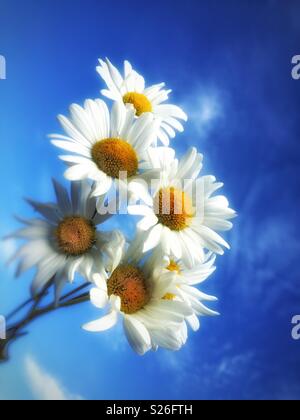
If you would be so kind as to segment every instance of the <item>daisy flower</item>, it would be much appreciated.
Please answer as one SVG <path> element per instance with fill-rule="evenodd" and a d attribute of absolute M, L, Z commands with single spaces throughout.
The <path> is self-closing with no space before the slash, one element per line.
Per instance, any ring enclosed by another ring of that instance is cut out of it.
<path fill-rule="evenodd" d="M 178 260 L 174 257 L 162 257 L 160 252 L 154 252 L 153 255 L 149 261 L 155 268 L 154 275 L 158 282 L 168 283 L 168 293 L 165 297 L 165 299 L 184 302 L 193 309 L 193 314 L 187 317 L 186 320 L 193 330 L 196 331 L 200 328 L 200 323 L 198 317 L 207 315 L 210 316 L 218 315 L 218 313 L 210 309 L 202 303 L 205 301 L 217 301 L 216 297 L 205 294 L 196 287 L 201 284 L 214 272 L 216 268 L 214 265 L 216 257 L 208 252 L 203 263 L 199 264 L 192 268 L 187 267 L 181 260 Z"/>
<path fill-rule="evenodd" d="M 121 103 L 115 103 L 112 110 L 111 115 L 105 103 L 101 100 L 86 100 L 83 108 L 75 104 L 70 107 L 70 119 L 60 115 L 58 119 L 68 136 L 54 134 L 50 136 L 54 145 L 71 153 L 71 155 L 64 155 L 59 157 L 70 166 L 65 173 L 65 177 L 72 182 L 89 178 L 97 183 L 93 194 L 97 196 L 107 193 L 113 185 L 126 187 L 124 177 L 130 184 L 131 180 L 141 177 L 146 179 L 149 174 L 141 172 L 141 163 L 145 154 L 155 138 L 156 125 L 152 113 L 146 113 L 138 119 L 135 118 L 135 111 L 131 105 L 126 106 Z"/>
<path fill-rule="evenodd" d="M 222 182 L 217 184 L 215 177 L 211 176 L 198 177 L 202 167 L 202 155 L 197 153 L 196 149 L 192 148 L 179 162 L 176 158 L 174 150 L 167 148 L 156 148 L 149 151 L 150 166 L 161 169 L 161 178 L 154 183 L 150 190 L 146 184 L 136 183 L 136 189 L 143 203 L 129 206 L 128 210 L 130 214 L 144 216 L 138 224 L 139 235 L 143 241 L 144 253 L 159 246 L 163 255 L 173 255 L 184 262 L 188 267 L 192 267 L 196 264 L 204 261 L 205 255 L 205 249 L 217 254 L 224 254 L 223 247 L 229 248 L 227 242 L 215 231 L 225 231 L 232 228 L 232 224 L 229 220 L 235 216 L 235 212 L 229 208 L 228 201 L 223 195 L 212 196 L 214 192 L 223 186 Z"/>
<path fill-rule="evenodd" d="M 53 181 L 56 195 L 57 203 L 44 204 L 32 200 L 28 200 L 31 205 L 42 217 L 28 220 L 19 219 L 27 226 L 8 236 L 28 241 L 16 253 L 13 259 L 20 259 L 17 270 L 17 276 L 34 266 L 38 268 L 32 284 L 32 291 L 35 295 L 47 282 L 53 279 L 56 286 L 56 294 L 58 298 L 61 290 L 67 281 L 73 282 L 76 271 L 87 279 L 91 281 L 92 268 L 102 270 L 101 250 L 108 241 L 115 243 L 116 233 L 97 231 L 97 226 L 106 221 L 109 216 L 101 216 L 96 211 L 97 199 L 93 195 L 93 189 L 86 181 L 71 184 L 71 197 L 65 188 L 57 182 Z M 97 200 L 105 201 L 102 196 Z"/>
<path fill-rule="evenodd" d="M 164 83 L 154 85 L 146 88 L 144 78 L 136 72 L 128 61 L 124 61 L 124 76 L 106 59 L 107 61 L 99 60 L 100 66 L 97 67 L 97 71 L 105 82 L 107 86 L 107 89 L 102 90 L 101 93 L 112 100 L 131 104 L 134 106 L 137 116 L 150 112 L 160 121 L 160 126 L 158 130 L 157 136 L 165 146 L 169 146 L 169 138 L 173 138 L 176 134 L 175 130 L 182 132 L 184 129 L 179 120 L 187 121 L 187 115 L 177 106 L 169 104 L 165 104 L 171 91 L 164 89 Z"/>
<path fill-rule="evenodd" d="M 117 248 L 108 244 L 106 250 L 111 259 L 109 272 L 102 272 L 94 275 L 94 282 L 97 286 L 92 288 L 90 294 L 91 302 L 98 308 L 108 308 L 108 313 L 100 318 L 82 326 L 86 330 L 92 332 L 101 332 L 112 328 L 121 316 L 123 320 L 124 330 L 131 347 L 141 356 L 151 349 L 156 350 L 159 346 L 171 350 L 178 350 L 187 341 L 187 330 L 182 328 L 185 317 L 192 315 L 192 310 L 188 305 L 182 302 L 165 299 L 169 291 L 169 283 L 156 281 L 152 273 L 153 269 L 146 266 L 140 259 L 140 255 L 130 249 L 126 251 L 125 239 Z"/>

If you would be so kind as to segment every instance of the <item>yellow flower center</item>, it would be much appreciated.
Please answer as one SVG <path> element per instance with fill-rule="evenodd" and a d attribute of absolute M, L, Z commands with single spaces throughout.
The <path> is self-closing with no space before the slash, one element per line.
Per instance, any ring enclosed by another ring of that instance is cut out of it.
<path fill-rule="evenodd" d="M 150 300 L 150 295 L 146 285 L 146 280 L 142 271 L 138 268 L 131 265 L 121 265 L 113 272 L 108 282 L 108 296 L 114 295 L 119 296 L 121 300 L 121 311 L 127 314 L 132 314 L 143 308 Z"/>
<path fill-rule="evenodd" d="M 82 217 L 76 216 L 70 216 L 72 217 L 67 217 L 60 223 L 55 231 L 55 236 L 57 241 L 58 247 L 60 251 L 69 256 L 78 256 L 82 255 L 86 253 L 92 248 L 96 241 L 96 231 L 95 227 L 92 222 Z"/>
<path fill-rule="evenodd" d="M 184 229 L 189 226 L 191 219 L 194 215 L 194 209 L 191 198 L 181 190 L 172 187 L 170 188 L 164 188 L 159 191 L 154 200 L 155 212 L 160 223 L 174 231 L 180 231 Z"/>
<path fill-rule="evenodd" d="M 168 266 L 167 265 L 167 270 L 171 271 L 172 272 L 176 272 L 178 275 L 181 271 L 181 269 L 179 265 L 174 260 L 170 260 L 170 262 Z"/>
<path fill-rule="evenodd" d="M 152 112 L 153 108 L 151 103 L 148 98 L 144 95 L 139 93 L 133 92 L 129 92 L 123 96 L 123 101 L 126 105 L 128 103 L 133 105 L 136 111 L 136 115 L 139 116 L 146 112 Z"/>
<path fill-rule="evenodd" d="M 177 272 L 175 273 L 180 274 L 181 270 L 179 265 L 173 260 L 170 260 L 170 262 L 168 266 L 166 267 L 167 269 L 168 270 L 172 272 Z M 173 301 L 176 297 L 176 295 L 172 293 L 168 293 L 162 298 L 165 300 L 169 300 Z"/>
<path fill-rule="evenodd" d="M 163 298 L 163 300 L 166 300 L 173 301 L 176 297 L 177 296 L 171 293 L 167 293 Z"/>
<path fill-rule="evenodd" d="M 136 175 L 138 171 L 138 159 L 134 148 L 124 140 L 116 138 L 108 138 L 95 143 L 92 149 L 92 159 L 101 171 L 113 178 L 119 178 L 121 172 L 126 172 L 128 177 L 131 177 Z"/>

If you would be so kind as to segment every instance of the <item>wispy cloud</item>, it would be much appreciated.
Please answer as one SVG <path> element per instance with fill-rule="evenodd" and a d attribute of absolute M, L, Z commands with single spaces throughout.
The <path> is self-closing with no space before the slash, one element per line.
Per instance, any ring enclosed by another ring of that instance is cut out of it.
<path fill-rule="evenodd" d="M 289 199 L 292 194 L 291 188 L 292 182 L 288 184 L 284 181 L 287 177 L 292 180 L 296 179 L 292 167 L 269 175 L 254 181 L 252 187 L 248 192 L 244 205 L 239 211 L 240 215 L 237 225 L 232 233 L 232 251 L 229 262 L 229 277 L 233 278 L 238 275 L 239 281 L 233 285 L 240 299 L 242 298 L 251 305 L 254 301 L 264 302 L 263 309 L 269 312 L 271 307 L 277 304 L 285 296 L 291 299 L 288 305 L 293 305 L 294 300 L 300 295 L 294 283 L 298 275 L 298 258 L 300 250 L 300 242 L 296 228 L 298 216 L 297 207 L 290 206 Z M 266 208 L 265 203 L 273 203 L 271 208 Z M 280 306 L 276 311 L 280 310 Z"/>
<path fill-rule="evenodd" d="M 203 337 L 203 341 L 202 350 L 194 346 L 187 346 L 179 352 L 171 353 L 159 352 L 157 356 L 162 368 L 172 375 L 172 382 L 175 386 L 177 394 L 182 398 L 182 394 L 186 392 L 186 385 L 189 381 L 193 381 L 194 386 L 198 390 L 198 398 L 230 398 L 235 396 L 232 390 L 236 383 L 240 383 L 245 372 L 248 372 L 247 383 L 248 388 L 255 385 L 260 381 L 257 372 L 260 372 L 256 353 L 252 350 L 239 351 L 228 342 L 221 346 L 213 345 L 214 340 L 205 343 L 205 337 Z M 210 356 L 207 358 L 207 349 L 209 349 Z M 250 396 L 245 394 L 244 398 Z"/>
<path fill-rule="evenodd" d="M 200 87 L 199 85 L 192 94 L 187 97 L 182 104 L 183 108 L 189 116 L 189 120 L 193 128 L 202 139 L 208 137 L 217 120 L 218 120 L 224 117 L 224 110 L 221 92 L 214 88 Z"/>
<path fill-rule="evenodd" d="M 60 381 L 41 367 L 33 357 L 28 355 L 25 359 L 24 365 L 30 388 L 31 388 L 34 398 L 38 400 L 80 400 L 84 399 L 81 396 L 73 394 L 64 388 Z"/>
<path fill-rule="evenodd" d="M 249 352 L 238 354 L 234 354 L 229 356 L 225 356 L 220 360 L 219 364 L 215 367 L 215 371 L 219 380 L 221 378 L 225 382 L 230 382 L 244 370 L 248 368 L 254 358 L 254 353 L 250 351 Z"/>

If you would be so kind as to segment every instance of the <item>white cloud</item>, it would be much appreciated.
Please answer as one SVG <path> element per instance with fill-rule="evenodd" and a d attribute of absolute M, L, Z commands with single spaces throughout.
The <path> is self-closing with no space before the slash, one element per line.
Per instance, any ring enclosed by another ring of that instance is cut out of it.
<path fill-rule="evenodd" d="M 25 358 L 25 370 L 28 380 L 31 389 L 35 399 L 40 400 L 82 400 L 83 398 L 77 395 L 74 395 L 64 388 L 57 378 L 56 378 L 43 369 L 30 355 Z"/>
<path fill-rule="evenodd" d="M 189 117 L 189 121 L 192 123 L 195 130 L 202 138 L 209 136 L 210 131 L 215 123 L 217 119 L 222 118 L 224 114 L 221 97 L 220 93 L 215 89 L 206 89 L 199 87 L 193 94 L 189 96 L 183 104 L 183 108 L 187 113 Z"/>
<path fill-rule="evenodd" d="M 223 378 L 223 380 L 227 380 L 229 381 L 237 376 L 242 372 L 246 370 L 252 362 L 254 358 L 254 353 L 250 351 L 249 352 L 238 354 L 227 356 L 224 357 L 216 367 L 216 372 L 218 376 Z"/>

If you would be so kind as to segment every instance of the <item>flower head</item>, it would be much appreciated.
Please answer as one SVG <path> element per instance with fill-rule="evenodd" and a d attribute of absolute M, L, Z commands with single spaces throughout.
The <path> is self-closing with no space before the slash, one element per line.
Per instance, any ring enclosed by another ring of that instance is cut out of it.
<path fill-rule="evenodd" d="M 126 106 L 122 103 L 115 103 L 110 114 L 106 104 L 101 100 L 86 100 L 83 108 L 75 104 L 70 107 L 70 119 L 60 115 L 59 120 L 68 136 L 64 136 L 56 134 L 50 135 L 51 140 L 54 145 L 71 153 L 59 157 L 70 166 L 65 173 L 65 177 L 71 181 L 89 179 L 95 181 L 96 185 L 93 194 L 97 196 L 105 194 L 115 185 L 127 188 L 123 178 L 127 179 L 129 186 L 132 180 L 139 179 L 147 179 L 150 173 L 143 170 L 144 157 L 154 140 L 157 129 L 152 113 L 145 113 L 139 119 L 135 119 L 135 111 L 132 105 Z"/>
<path fill-rule="evenodd" d="M 142 355 L 151 349 L 162 347 L 173 350 L 177 350 L 186 342 L 187 336 L 182 327 L 185 318 L 193 314 L 192 309 L 185 302 L 173 301 L 164 299 L 171 285 L 166 282 L 161 282 L 154 276 L 153 267 L 146 264 L 141 260 L 141 255 L 136 253 L 133 246 L 126 251 L 126 244 L 124 239 L 117 248 L 107 244 L 106 251 L 111 260 L 108 272 L 95 273 L 94 278 L 95 287 L 90 291 L 91 302 L 100 309 L 107 307 L 109 312 L 104 316 L 83 326 L 85 330 L 92 332 L 99 332 L 107 330 L 115 325 L 119 317 L 123 317 L 124 330 L 130 344 L 137 353 Z"/>
<path fill-rule="evenodd" d="M 76 271 L 92 282 L 91 275 L 94 269 L 103 270 L 102 250 L 107 241 L 114 243 L 115 233 L 98 231 L 98 226 L 107 220 L 108 215 L 104 216 L 99 215 L 96 210 L 97 202 L 104 201 L 104 196 L 97 199 L 93 196 L 93 188 L 86 182 L 72 183 L 71 197 L 63 186 L 54 180 L 57 202 L 45 204 L 31 200 L 27 200 L 41 217 L 23 221 L 25 227 L 9 236 L 27 241 L 17 252 L 13 258 L 19 258 L 20 260 L 17 271 L 17 276 L 36 265 L 37 271 L 31 287 L 34 295 L 52 278 L 56 284 L 57 298 L 66 281 L 73 282 Z"/>
<path fill-rule="evenodd" d="M 97 71 L 107 85 L 107 89 L 100 91 L 103 95 L 115 101 L 133 105 L 137 118 L 145 113 L 152 113 L 157 120 L 159 120 L 160 124 L 157 135 L 164 145 L 169 145 L 169 138 L 173 138 L 176 134 L 175 130 L 182 132 L 184 129 L 182 125 L 178 120 L 186 121 L 188 116 L 177 106 L 169 104 L 164 104 L 168 99 L 171 90 L 164 89 L 164 83 L 146 87 L 144 78 L 136 72 L 128 61 L 124 61 L 124 75 L 122 76 L 116 67 L 107 59 L 104 61 L 99 59 L 99 64 Z"/>
<path fill-rule="evenodd" d="M 232 224 L 229 220 L 235 217 L 235 212 L 229 208 L 228 200 L 222 195 L 212 196 L 214 192 L 224 185 L 217 182 L 213 176 L 198 177 L 202 167 L 202 155 L 197 153 L 195 148 L 191 149 L 179 162 L 176 158 L 174 150 L 167 148 L 150 148 L 149 153 L 149 165 L 160 170 L 161 177 L 153 184 L 151 190 L 145 183 L 144 188 L 138 185 L 141 199 L 144 203 L 128 207 L 131 214 L 144 216 L 138 224 L 138 235 L 143 243 L 144 252 L 158 247 L 163 255 L 174 255 L 177 259 L 181 259 L 188 267 L 192 267 L 196 264 L 203 262 L 205 258 L 205 249 L 218 254 L 223 254 L 223 247 L 229 248 L 228 243 L 215 231 L 224 231 L 232 228 Z"/>
<path fill-rule="evenodd" d="M 208 308 L 203 302 L 207 301 L 212 302 L 218 300 L 213 296 L 208 295 L 199 290 L 198 286 L 204 282 L 216 269 L 214 265 L 216 258 L 213 254 L 209 253 L 205 255 L 205 259 L 203 263 L 198 264 L 192 268 L 187 267 L 184 262 L 173 257 L 162 257 L 161 253 L 156 250 L 148 261 L 154 268 L 154 275 L 157 281 L 169 284 L 169 291 L 164 297 L 165 299 L 178 301 L 186 303 L 192 310 L 193 314 L 187 317 L 186 320 L 193 330 L 196 331 L 200 328 L 199 316 L 203 316 L 207 315 L 211 316 L 218 315 L 218 313 Z"/>

